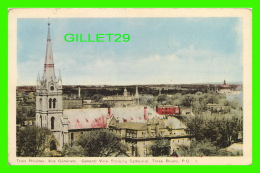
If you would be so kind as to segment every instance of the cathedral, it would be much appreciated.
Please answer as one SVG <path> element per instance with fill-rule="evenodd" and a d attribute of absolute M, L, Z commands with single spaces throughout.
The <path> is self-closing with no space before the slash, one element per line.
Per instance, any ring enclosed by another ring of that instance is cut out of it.
<path fill-rule="evenodd" d="M 42 78 L 38 73 L 36 89 L 36 126 L 49 128 L 52 134 L 48 139 L 46 145 L 46 151 L 53 151 L 51 150 L 61 151 L 65 146 L 74 147 L 77 140 L 84 134 L 91 130 L 96 129 L 108 128 L 120 136 L 122 142 L 129 147 L 128 156 L 139 156 L 144 157 L 149 155 L 149 146 L 155 140 L 163 138 L 169 140 L 171 147 L 171 151 L 176 150 L 179 144 L 190 146 L 191 135 L 187 126 L 176 118 L 172 117 L 166 117 L 157 113 L 153 108 L 139 106 L 139 100 L 138 90 L 137 86 L 135 96 L 129 96 L 126 89 L 124 91 L 123 100 L 118 98 L 114 98 L 118 104 L 127 105 L 130 98 L 130 104 L 134 104 L 136 106 L 125 106 L 110 108 L 77 109 L 63 109 L 62 86 L 62 79 L 60 74 L 56 78 L 54 66 L 54 61 L 51 43 L 50 24 L 48 25 L 47 43 L 44 70 Z"/>
<path fill-rule="evenodd" d="M 36 91 L 36 126 L 49 128 L 54 136 L 52 136 L 53 140 L 51 142 L 54 149 L 62 149 L 62 145 L 59 144 L 67 143 L 68 135 L 68 118 L 63 115 L 62 91 L 62 80 L 60 75 L 57 79 L 55 73 L 53 55 L 51 43 L 50 29 L 50 25 L 48 22 L 48 28 L 47 43 L 45 60 L 44 67 L 44 71 L 41 79 L 38 73 Z M 56 147 L 59 146 L 59 148 Z"/>

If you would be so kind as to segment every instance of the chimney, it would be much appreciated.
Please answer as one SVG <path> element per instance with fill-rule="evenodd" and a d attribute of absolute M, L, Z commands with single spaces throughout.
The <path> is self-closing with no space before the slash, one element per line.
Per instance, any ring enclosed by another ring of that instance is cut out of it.
<path fill-rule="evenodd" d="M 81 95 L 81 90 L 79 85 L 78 92 L 78 96 L 80 99 Z"/>
<path fill-rule="evenodd" d="M 180 107 L 178 105 L 175 109 L 175 112 L 178 116 L 180 113 Z"/>
<path fill-rule="evenodd" d="M 147 107 L 144 107 L 144 119 L 147 120 Z"/>

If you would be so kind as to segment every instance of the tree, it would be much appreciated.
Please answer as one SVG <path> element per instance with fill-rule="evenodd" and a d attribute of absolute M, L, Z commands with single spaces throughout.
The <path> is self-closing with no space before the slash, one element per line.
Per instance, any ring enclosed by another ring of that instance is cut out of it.
<path fill-rule="evenodd" d="M 99 102 L 103 97 L 103 96 L 99 94 L 95 94 L 92 98 L 94 100 L 96 101 L 94 102 Z"/>
<path fill-rule="evenodd" d="M 152 147 L 150 147 L 152 155 L 155 156 L 166 156 L 164 155 L 168 156 L 170 153 L 170 144 L 169 140 L 161 139 L 156 141 L 150 146 Z"/>
<path fill-rule="evenodd" d="M 72 148 L 67 145 L 65 145 L 61 153 L 63 155 L 61 156 L 68 157 L 84 157 L 83 150 L 81 146 L 75 146 Z"/>
<path fill-rule="evenodd" d="M 103 130 L 96 130 L 90 131 L 82 136 L 83 137 L 79 139 L 78 144 L 78 145 L 82 147 L 84 155 L 90 157 L 102 157 L 117 156 L 121 154 L 126 154 L 127 147 L 123 144 L 120 142 L 120 138 L 114 133 L 106 129 L 101 129 Z"/>
<path fill-rule="evenodd" d="M 167 96 L 165 95 L 159 95 L 157 99 L 157 101 L 161 103 L 161 105 L 163 101 L 166 101 Z"/>
<path fill-rule="evenodd" d="M 47 136 L 51 134 L 50 130 L 46 128 L 41 128 L 33 126 L 29 126 L 29 127 L 22 128 L 17 134 L 16 144 L 17 148 L 17 156 L 26 157 L 38 157 L 43 155 L 45 148 L 45 147 Z"/>
<path fill-rule="evenodd" d="M 190 147 L 183 145 L 179 145 L 179 150 L 177 152 L 179 157 L 180 156 L 210 156 L 214 156 L 218 155 L 218 151 L 217 147 L 213 145 L 210 141 L 206 140 L 202 141 L 194 141 L 192 142 Z"/>
<path fill-rule="evenodd" d="M 241 153 L 235 154 L 234 154 L 230 152 L 225 150 L 226 149 L 221 149 L 217 147 L 211 142 L 208 140 L 203 140 L 201 141 L 192 141 L 190 147 L 183 145 L 179 145 L 179 149 L 177 152 L 178 156 L 183 157 L 194 157 L 211 156 L 239 156 L 240 154 Z"/>
<path fill-rule="evenodd" d="M 111 107 L 111 105 L 107 103 L 102 103 L 100 106 L 100 108 L 106 108 Z"/>
<path fill-rule="evenodd" d="M 209 115 L 205 113 L 201 115 L 198 115 L 193 118 L 183 118 L 182 121 L 190 128 L 191 132 L 195 134 L 195 138 L 197 141 L 201 141 L 207 139 L 211 141 L 215 146 L 223 148 L 228 146 L 234 142 L 238 142 L 238 136 L 239 132 L 243 131 L 243 120 L 242 115 L 239 116 L 235 111 L 234 115 L 230 114 L 222 115 Z"/>

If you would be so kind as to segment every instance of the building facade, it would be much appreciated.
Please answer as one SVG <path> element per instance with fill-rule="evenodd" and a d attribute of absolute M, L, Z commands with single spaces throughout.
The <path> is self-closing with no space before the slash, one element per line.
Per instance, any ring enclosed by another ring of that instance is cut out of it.
<path fill-rule="evenodd" d="M 138 87 L 136 85 L 136 91 L 134 96 L 129 94 L 127 91 L 127 90 L 125 87 L 123 95 L 108 96 L 103 98 L 103 102 L 108 104 L 112 107 L 126 107 L 139 105 L 139 100 L 140 100 L 138 91 Z"/>
<path fill-rule="evenodd" d="M 221 84 L 218 89 L 218 92 L 222 94 L 228 94 L 232 93 L 232 89 L 230 85 L 226 84 L 226 83 L 225 79 L 222 86 Z"/>
<path fill-rule="evenodd" d="M 156 108 L 156 112 L 161 115 L 179 115 L 180 113 L 180 108 L 178 106 L 170 105 L 157 105 Z"/>

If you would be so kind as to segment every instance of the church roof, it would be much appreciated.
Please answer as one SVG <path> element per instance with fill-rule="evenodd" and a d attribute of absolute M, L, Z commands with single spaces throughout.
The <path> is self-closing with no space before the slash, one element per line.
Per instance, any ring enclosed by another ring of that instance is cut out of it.
<path fill-rule="evenodd" d="M 105 128 L 107 123 L 108 112 L 108 108 L 96 108 L 92 109 L 64 109 L 63 115 L 68 117 L 69 124 L 69 128 L 70 130 L 74 129 L 78 129 L 99 128 Z M 125 107 L 123 108 L 110 108 L 110 115 L 115 117 L 119 122 L 131 122 L 142 123 L 146 123 L 146 119 L 144 117 L 144 107 Z M 153 109 L 149 108 L 147 108 L 147 114 L 148 118 L 159 117 L 160 115 L 156 113 Z"/>
<path fill-rule="evenodd" d="M 105 128 L 106 126 L 106 122 L 107 110 L 103 109 L 64 109 L 64 113 L 63 111 L 64 116 L 67 116 L 68 118 L 69 129 L 79 129 L 98 128 Z"/>

